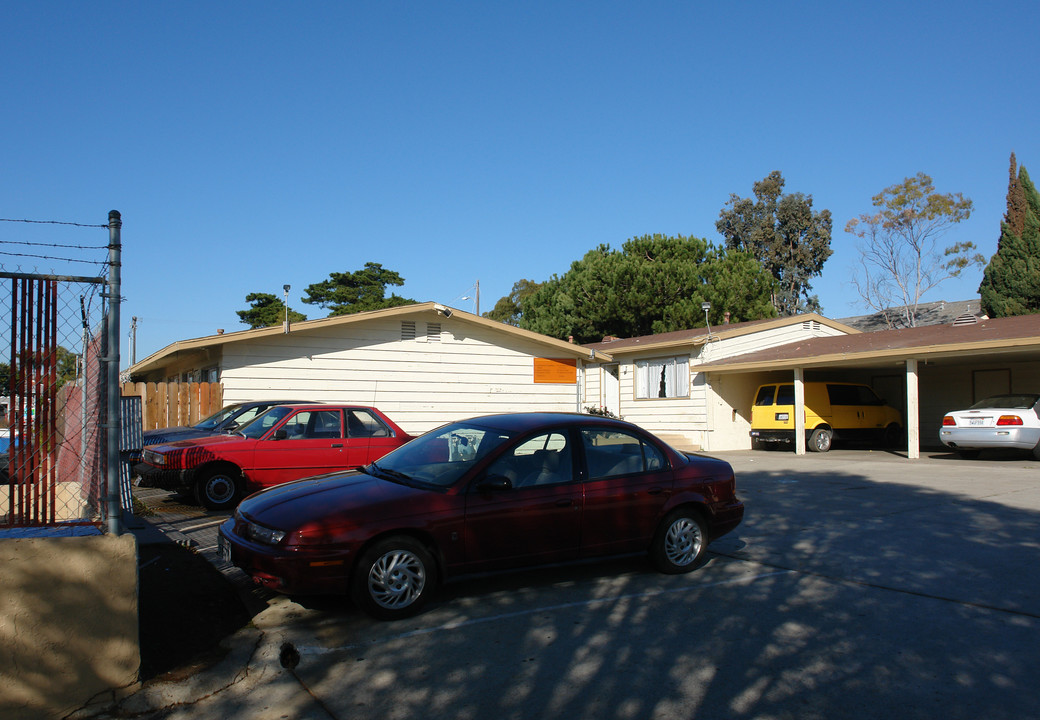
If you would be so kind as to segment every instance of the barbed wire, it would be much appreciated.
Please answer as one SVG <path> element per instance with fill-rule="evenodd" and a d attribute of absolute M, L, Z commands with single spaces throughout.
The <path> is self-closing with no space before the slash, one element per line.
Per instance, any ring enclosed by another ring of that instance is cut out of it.
<path fill-rule="evenodd" d="M 32 248 L 52 248 L 94 251 L 102 251 L 108 249 L 108 245 L 90 245 L 44 242 L 35 242 L 19 240 L 0 240 L 0 246 L 12 246 L 17 245 Z M 45 254 L 12 252 L 0 249 L 0 256 L 23 258 L 31 258 L 72 263 L 80 263 L 104 267 L 107 265 L 107 260 L 89 260 Z M 59 225 L 87 228 L 108 228 L 108 225 L 100 225 L 61 221 L 0 218 L 0 222 Z"/>
<path fill-rule="evenodd" d="M 108 248 L 108 245 L 100 246 L 90 246 L 66 244 L 54 243 L 47 243 L 23 241 L 5 240 L 0 240 L 0 244 L 5 245 L 23 245 L 33 247 L 50 247 L 70 249 L 97 250 L 104 250 Z"/>
<path fill-rule="evenodd" d="M 88 224 L 72 222 L 47 220 L 14 219 L 0 218 L 0 222 L 8 222 L 34 224 L 46 224 L 65 225 L 86 228 L 108 228 L 109 224 Z"/>
<path fill-rule="evenodd" d="M 22 253 L 13 253 L 0 251 L 0 255 L 13 257 L 32 258 L 89 264 L 103 266 L 107 264 L 107 260 L 101 261 L 59 257 L 49 255 L 45 255 Z"/>

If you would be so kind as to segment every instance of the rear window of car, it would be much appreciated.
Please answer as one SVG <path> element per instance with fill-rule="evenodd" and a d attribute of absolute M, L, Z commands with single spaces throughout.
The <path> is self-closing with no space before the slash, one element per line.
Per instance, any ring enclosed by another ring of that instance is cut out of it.
<path fill-rule="evenodd" d="M 778 391 L 776 401 L 776 405 L 794 405 L 794 385 L 780 385 Z"/>
<path fill-rule="evenodd" d="M 755 406 L 772 406 L 775 393 L 775 386 L 771 385 L 760 387 L 755 402 Z"/>

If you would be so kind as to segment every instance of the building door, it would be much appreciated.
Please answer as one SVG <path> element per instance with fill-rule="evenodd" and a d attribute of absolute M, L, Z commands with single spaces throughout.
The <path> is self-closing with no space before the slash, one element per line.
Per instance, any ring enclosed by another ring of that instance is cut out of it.
<path fill-rule="evenodd" d="M 602 401 L 603 407 L 615 416 L 620 417 L 620 391 L 619 368 L 619 364 L 603 365 L 602 380 Z"/>
<path fill-rule="evenodd" d="M 973 404 L 990 396 L 1011 393 L 1011 377 L 1009 369 L 997 369 L 995 370 L 979 370 L 973 371 Z"/>

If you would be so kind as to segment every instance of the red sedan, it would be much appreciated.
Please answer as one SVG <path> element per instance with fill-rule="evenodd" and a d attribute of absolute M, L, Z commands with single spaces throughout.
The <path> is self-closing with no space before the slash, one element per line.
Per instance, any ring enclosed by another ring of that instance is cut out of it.
<path fill-rule="evenodd" d="M 286 594 L 350 593 L 361 608 L 377 618 L 394 619 L 417 613 L 440 581 L 463 574 L 645 551 L 658 569 L 667 573 L 685 573 L 700 565 L 709 542 L 737 527 L 745 509 L 736 496 L 732 466 L 721 460 L 679 452 L 630 423 L 582 414 L 530 413 L 482 417 L 443 426 L 359 470 L 286 484 L 248 497 L 220 528 L 221 553 L 263 585 Z"/>
<path fill-rule="evenodd" d="M 148 469 L 142 476 L 142 484 L 193 492 L 200 503 L 211 509 L 228 509 L 250 492 L 306 477 L 364 466 L 411 440 L 410 436 L 377 409 L 371 407 L 324 404 L 298 404 L 274 406 L 234 433 L 148 446 L 142 454 Z"/>

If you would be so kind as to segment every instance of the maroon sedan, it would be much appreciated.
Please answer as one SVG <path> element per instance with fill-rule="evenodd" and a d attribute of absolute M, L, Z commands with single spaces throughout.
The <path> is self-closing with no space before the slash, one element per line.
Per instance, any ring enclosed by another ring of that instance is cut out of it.
<path fill-rule="evenodd" d="M 289 594 L 350 593 L 362 609 L 380 619 L 396 619 L 417 613 L 439 582 L 462 574 L 644 551 L 662 573 L 685 573 L 700 565 L 708 543 L 738 526 L 745 510 L 736 496 L 733 469 L 725 461 L 678 452 L 631 423 L 583 414 L 531 413 L 481 417 L 447 425 L 430 432 L 361 469 L 282 485 L 248 497 L 220 530 L 221 554 L 266 587 Z"/>

